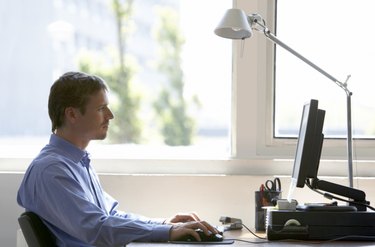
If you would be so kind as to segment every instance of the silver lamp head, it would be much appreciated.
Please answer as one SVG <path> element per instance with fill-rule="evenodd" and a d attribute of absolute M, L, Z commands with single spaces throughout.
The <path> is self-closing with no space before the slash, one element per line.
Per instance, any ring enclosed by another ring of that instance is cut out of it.
<path fill-rule="evenodd" d="M 214 29 L 215 34 L 221 37 L 231 39 L 243 39 L 248 38 L 252 36 L 252 30 L 247 16 L 243 10 L 239 9 L 231 8 L 233 9 L 228 9 L 225 14 L 218 26 Z"/>

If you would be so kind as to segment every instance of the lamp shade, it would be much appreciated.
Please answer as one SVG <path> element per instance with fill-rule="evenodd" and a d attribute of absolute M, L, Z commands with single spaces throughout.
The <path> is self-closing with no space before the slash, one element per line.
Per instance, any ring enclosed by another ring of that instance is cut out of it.
<path fill-rule="evenodd" d="M 228 9 L 225 14 L 221 21 L 214 31 L 216 35 L 220 36 L 221 37 L 232 39 L 243 39 L 248 38 L 252 36 L 252 30 L 248 21 L 248 20 L 247 16 L 243 10 L 239 9 L 231 8 L 233 9 Z"/>

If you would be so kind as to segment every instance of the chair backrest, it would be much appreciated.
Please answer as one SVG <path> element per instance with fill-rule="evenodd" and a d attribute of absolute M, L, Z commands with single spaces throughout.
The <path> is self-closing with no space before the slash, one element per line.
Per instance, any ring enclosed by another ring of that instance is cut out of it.
<path fill-rule="evenodd" d="M 36 213 L 30 212 L 23 212 L 18 219 L 18 221 L 25 239 L 29 247 L 51 247 L 56 246 L 55 242 L 55 238 L 47 227 L 42 221 Z"/>

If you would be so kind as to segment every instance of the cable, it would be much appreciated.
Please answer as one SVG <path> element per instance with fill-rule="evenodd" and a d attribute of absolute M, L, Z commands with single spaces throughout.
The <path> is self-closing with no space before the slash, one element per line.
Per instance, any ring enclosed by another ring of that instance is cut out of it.
<path fill-rule="evenodd" d="M 296 242 L 312 244 L 321 244 L 338 241 L 343 240 L 354 240 L 352 239 L 361 240 L 371 240 L 371 241 L 375 240 L 375 236 L 361 235 L 345 235 L 347 236 L 338 237 L 330 239 L 324 240 L 313 240 L 305 239 L 307 240 L 293 239 L 281 239 L 277 241 L 280 242 Z M 242 239 L 238 239 L 234 238 L 232 239 L 228 238 L 227 240 L 231 240 L 248 243 L 257 244 L 267 243 L 271 242 L 265 237 L 262 237 L 256 234 L 252 231 L 244 224 L 242 224 L 243 227 L 253 235 L 257 238 L 265 241 L 254 241 Z"/>
<path fill-rule="evenodd" d="M 269 242 L 266 237 L 262 237 L 256 234 L 245 225 L 246 224 L 241 223 L 242 226 L 254 236 L 259 239 L 262 240 L 266 240 L 264 241 L 254 241 L 242 239 L 238 239 L 234 238 L 235 239 L 230 239 L 226 238 L 227 240 L 231 240 L 243 242 L 248 243 L 256 244 L 267 243 Z"/>
<path fill-rule="evenodd" d="M 266 237 L 262 237 L 256 234 L 252 231 L 244 224 L 242 224 L 243 227 L 248 230 L 251 234 L 260 239 L 264 240 L 268 239 Z"/>
<path fill-rule="evenodd" d="M 354 240 L 367 241 L 365 240 L 371 241 L 375 240 L 375 236 L 357 235 L 348 235 L 340 237 L 324 240 L 313 240 L 305 239 L 307 240 L 293 239 L 282 239 L 277 241 L 280 242 L 292 242 L 305 243 L 313 245 L 318 245 L 344 240 Z"/>
<path fill-rule="evenodd" d="M 238 241 L 247 243 L 256 244 L 262 244 L 270 242 L 268 240 L 266 241 L 253 241 L 241 239 L 228 239 L 231 240 Z"/>
<path fill-rule="evenodd" d="M 343 240 L 354 240 L 352 239 L 359 240 L 366 240 L 373 241 L 375 240 L 375 236 L 361 235 L 345 235 L 347 236 L 343 236 L 325 240 L 313 240 L 305 239 L 307 240 L 293 239 L 281 239 L 277 241 L 280 242 L 296 242 L 312 244 L 321 244 L 338 241 Z M 227 240 L 231 240 L 248 243 L 255 244 L 269 243 L 270 241 L 266 238 L 268 237 L 262 237 L 256 234 L 251 230 L 244 224 L 241 224 L 244 228 L 257 238 L 265 241 L 254 241 L 242 239 L 238 239 L 234 238 L 233 239 L 227 238 Z"/>
<path fill-rule="evenodd" d="M 328 193 L 324 193 L 324 197 L 332 200 L 333 199 L 334 199 L 345 202 L 352 204 L 363 206 L 365 206 L 370 209 L 374 211 L 375 211 L 375 208 L 367 204 L 354 201 L 352 201 L 342 198 L 333 195 Z"/>
<path fill-rule="evenodd" d="M 308 179 L 305 180 L 305 185 L 309 188 L 317 193 L 322 195 L 323 197 L 324 195 L 324 193 L 318 190 L 314 189 L 310 183 L 310 180 Z"/>
<path fill-rule="evenodd" d="M 350 240 L 354 239 L 363 240 L 375 240 L 375 236 L 358 235 L 347 235 L 345 236 L 339 237 L 332 239 L 324 241 L 322 241 L 323 243 L 326 242 L 331 242 L 343 240 Z"/>

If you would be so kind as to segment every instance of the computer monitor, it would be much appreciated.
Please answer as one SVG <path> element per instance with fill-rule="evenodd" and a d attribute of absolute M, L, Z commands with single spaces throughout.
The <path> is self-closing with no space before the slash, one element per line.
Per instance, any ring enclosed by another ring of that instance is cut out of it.
<path fill-rule="evenodd" d="M 303 106 L 303 110 L 298 139 L 290 188 L 288 195 L 288 200 L 291 201 L 293 192 L 296 187 L 303 188 L 307 181 L 310 188 L 315 191 L 318 191 L 326 197 L 331 199 L 333 198 L 349 202 L 349 205 L 356 207 L 358 211 L 365 211 L 369 203 L 366 199 L 366 195 L 363 191 L 353 188 L 318 179 L 317 175 L 318 171 L 324 137 L 322 130 L 323 130 L 325 111 L 318 108 L 318 101 L 313 99 Z M 349 200 L 338 197 L 336 195 L 347 197 Z M 325 194 L 321 192 L 325 190 Z"/>
<path fill-rule="evenodd" d="M 324 123 L 325 111 L 318 108 L 318 101 L 313 99 L 303 106 L 302 118 L 301 119 L 298 139 L 291 182 L 291 186 L 289 192 L 288 199 L 290 199 L 291 195 L 296 187 L 304 187 L 306 179 L 311 178 L 316 178 L 318 170 L 324 136 L 322 132 Z"/>

